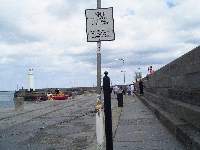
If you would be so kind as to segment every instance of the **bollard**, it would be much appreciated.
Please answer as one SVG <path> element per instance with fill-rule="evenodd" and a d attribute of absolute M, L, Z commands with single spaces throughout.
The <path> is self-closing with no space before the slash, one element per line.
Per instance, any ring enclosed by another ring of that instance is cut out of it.
<path fill-rule="evenodd" d="M 103 105 L 102 101 L 100 99 L 101 96 L 99 95 L 97 95 L 97 100 L 95 108 L 96 112 L 96 128 L 97 144 L 97 150 L 102 150 L 104 145 L 104 136 L 105 134 L 104 121 Z"/>
<path fill-rule="evenodd" d="M 20 111 L 24 110 L 24 97 L 17 97 L 14 99 L 15 109 L 16 111 Z"/>
<path fill-rule="evenodd" d="M 113 150 L 113 146 L 112 131 L 112 119 L 111 102 L 111 95 L 110 82 L 110 78 L 106 75 L 108 75 L 108 72 L 106 71 L 104 72 L 105 76 L 103 78 L 103 83 L 104 99 L 104 105 L 105 121 L 105 126 L 106 142 L 106 150 Z"/>
<path fill-rule="evenodd" d="M 75 98 L 76 94 L 75 92 L 72 92 L 72 96 L 71 96 L 73 100 Z"/>

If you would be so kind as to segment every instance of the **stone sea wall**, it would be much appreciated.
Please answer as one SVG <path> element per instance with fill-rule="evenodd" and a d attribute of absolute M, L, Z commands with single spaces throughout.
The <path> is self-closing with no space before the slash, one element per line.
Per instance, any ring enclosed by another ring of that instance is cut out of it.
<path fill-rule="evenodd" d="M 171 113 L 178 118 L 187 122 L 195 127 L 200 128 L 200 47 L 197 47 L 179 58 L 161 68 L 153 74 L 143 79 L 145 87 L 145 97 L 165 111 Z"/>

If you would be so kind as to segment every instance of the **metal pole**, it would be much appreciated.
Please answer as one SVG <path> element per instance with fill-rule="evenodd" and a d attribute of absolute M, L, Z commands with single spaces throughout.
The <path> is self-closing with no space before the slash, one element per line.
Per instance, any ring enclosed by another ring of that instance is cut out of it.
<path fill-rule="evenodd" d="M 100 95 L 101 95 L 101 42 L 97 42 L 97 94 Z"/>
<path fill-rule="evenodd" d="M 123 63 L 123 68 L 124 72 L 123 70 L 124 74 L 124 86 L 125 84 L 125 68 L 124 64 L 125 62 L 124 61 L 126 60 L 122 59 Z"/>
<path fill-rule="evenodd" d="M 97 94 L 100 95 L 101 95 L 101 41 L 97 42 Z M 97 0 L 97 8 L 101 8 L 101 0 Z"/>
<path fill-rule="evenodd" d="M 125 69 L 124 71 L 124 86 L 125 84 Z"/>
<path fill-rule="evenodd" d="M 97 8 L 101 8 L 101 0 L 97 0 Z"/>
<path fill-rule="evenodd" d="M 110 81 L 109 77 L 107 77 L 109 80 L 109 86 L 107 88 L 106 93 L 104 90 L 104 106 L 105 120 L 105 124 L 106 140 L 106 150 L 113 150 L 113 146 L 112 133 L 112 118 L 111 101 L 110 85 Z M 97 95 L 98 93 L 100 100 L 101 98 L 101 66 L 101 41 L 97 42 Z M 101 0 L 97 0 L 97 8 L 101 8 Z"/>
<path fill-rule="evenodd" d="M 97 101 L 101 101 L 101 41 L 100 41 L 98 42 L 97 43 Z M 97 150 L 102 150 L 103 148 L 103 144 L 101 141 L 99 144 L 97 140 Z M 102 121 L 102 126 L 100 125 L 99 127 L 98 124 L 96 124 L 96 128 L 100 128 L 98 127 L 102 128 L 102 131 L 101 129 L 97 129 L 96 133 L 99 130 L 102 132 L 104 132 L 103 126 L 104 126 Z M 101 8 L 101 0 L 97 0 L 97 8 Z M 99 116 L 98 115 L 99 119 L 103 119 L 99 117 L 102 117 L 104 117 L 99 115 Z M 97 139 L 98 141 L 98 136 Z M 100 109 L 99 111 L 101 111 Z M 95 121 L 97 122 L 97 120 Z M 104 135 L 103 133 L 102 135 Z"/>

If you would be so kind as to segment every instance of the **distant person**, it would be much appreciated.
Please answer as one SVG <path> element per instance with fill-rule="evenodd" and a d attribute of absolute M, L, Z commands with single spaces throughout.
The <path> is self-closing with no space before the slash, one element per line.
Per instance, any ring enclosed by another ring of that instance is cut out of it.
<path fill-rule="evenodd" d="M 118 106 L 119 107 L 123 107 L 123 97 L 124 91 L 121 85 L 120 87 L 117 94 Z"/>
<path fill-rule="evenodd" d="M 59 92 L 59 89 L 55 89 L 55 94 L 59 94 L 60 90 Z"/>
<path fill-rule="evenodd" d="M 113 87 L 114 95 L 116 95 L 118 90 L 118 86 L 116 85 Z"/>
<path fill-rule="evenodd" d="M 151 65 L 148 69 L 148 75 L 152 75 L 155 71 L 154 71 L 152 66 Z"/>
<path fill-rule="evenodd" d="M 139 81 L 139 85 L 140 95 L 143 95 L 144 93 L 143 89 L 144 89 L 143 81 L 140 79 Z"/>
<path fill-rule="evenodd" d="M 128 95 L 131 95 L 131 85 L 128 85 L 127 87 L 127 91 Z"/>
<path fill-rule="evenodd" d="M 116 84 L 116 87 L 115 85 L 113 89 L 114 93 L 114 96 L 117 100 L 117 96 L 119 88 Z"/>
<path fill-rule="evenodd" d="M 123 95 L 126 95 L 127 93 L 127 88 L 128 90 L 127 86 L 123 86 L 123 88 L 121 85 Z"/>
<path fill-rule="evenodd" d="M 135 84 L 131 85 L 131 95 L 134 95 L 134 85 Z"/>

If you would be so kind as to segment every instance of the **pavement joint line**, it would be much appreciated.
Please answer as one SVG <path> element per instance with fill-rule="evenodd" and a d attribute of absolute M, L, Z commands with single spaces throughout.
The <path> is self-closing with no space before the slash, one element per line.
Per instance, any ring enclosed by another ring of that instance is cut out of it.
<path fill-rule="evenodd" d="M 116 128 L 113 130 L 115 130 L 113 136 L 113 141 L 116 135 L 117 131 L 117 130 L 120 124 L 121 118 L 123 111 L 123 106 L 120 110 L 120 114 L 119 114 Z M 131 99 L 129 97 L 125 96 L 124 97 L 124 102 L 125 100 L 124 105 L 125 106 L 130 103 L 132 102 L 126 103 L 128 102 L 126 101 Z M 116 109 L 120 108 L 117 106 L 113 108 L 118 108 Z M 127 99 L 128 97 L 129 99 Z"/>
<path fill-rule="evenodd" d="M 126 141 L 121 140 L 117 141 L 119 140 L 115 140 L 115 142 L 129 142 L 136 143 L 137 142 L 142 143 L 145 142 L 141 140 L 135 141 L 131 141 L 133 140 L 128 141 L 124 140 Z"/>
<path fill-rule="evenodd" d="M 118 116 L 118 120 L 116 128 L 113 135 L 113 140 L 115 138 L 118 127 L 119 127 L 121 115 L 122 114 L 122 110 L 120 110 L 120 115 Z"/>

